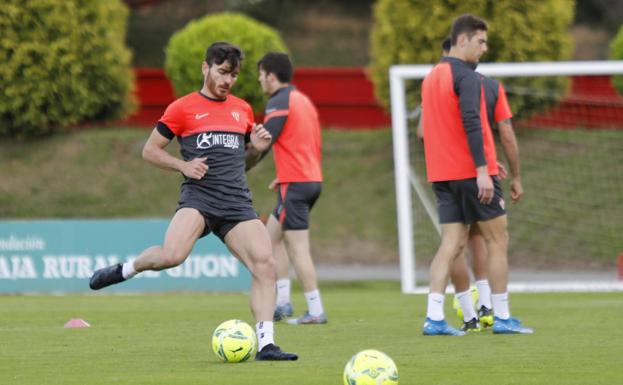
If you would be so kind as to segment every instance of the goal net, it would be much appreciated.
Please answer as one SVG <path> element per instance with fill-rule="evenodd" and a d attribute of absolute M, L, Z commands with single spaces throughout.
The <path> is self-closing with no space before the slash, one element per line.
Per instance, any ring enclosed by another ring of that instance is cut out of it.
<path fill-rule="evenodd" d="M 623 99 L 612 85 L 612 76 L 623 73 L 623 61 L 595 61 L 591 62 L 488 63 L 478 65 L 478 72 L 497 79 L 504 85 L 514 114 L 513 123 L 519 144 L 522 182 L 526 194 L 520 203 L 508 205 L 510 243 L 509 247 L 510 291 L 604 291 L 623 290 L 623 282 L 616 280 L 616 259 L 623 251 Z M 416 137 L 416 129 L 420 115 L 419 111 L 421 82 L 431 69 L 432 65 L 397 65 L 390 68 L 391 105 L 401 278 L 401 288 L 403 293 L 428 292 L 422 282 L 427 281 L 428 268 L 440 242 L 435 199 L 426 177 L 423 145 Z M 584 269 L 588 266 L 599 270 L 610 269 L 612 274 L 579 277 L 575 279 L 557 277 L 556 271 Z M 509 168 L 498 140 L 496 146 L 499 160 Z M 513 277 L 521 276 L 527 266 L 532 277 L 524 282 Z M 503 184 L 506 200 L 510 202 L 507 179 Z"/>

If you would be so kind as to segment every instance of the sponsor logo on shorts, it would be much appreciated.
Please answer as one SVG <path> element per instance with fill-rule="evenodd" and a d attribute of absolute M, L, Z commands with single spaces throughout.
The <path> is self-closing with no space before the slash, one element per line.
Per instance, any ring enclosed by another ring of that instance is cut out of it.
<path fill-rule="evenodd" d="M 197 136 L 197 149 L 208 149 L 215 146 L 221 146 L 225 148 L 237 149 L 241 147 L 240 146 L 239 136 L 234 134 L 220 133 L 202 133 Z"/>

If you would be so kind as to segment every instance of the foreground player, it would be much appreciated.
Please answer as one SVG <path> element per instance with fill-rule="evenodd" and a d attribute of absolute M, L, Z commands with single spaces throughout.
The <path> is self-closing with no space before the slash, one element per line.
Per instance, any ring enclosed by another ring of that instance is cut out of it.
<path fill-rule="evenodd" d="M 289 260 L 291 260 L 302 285 L 308 309 L 302 316 L 287 321 L 291 324 L 323 324 L 327 321 L 317 284 L 316 273 L 309 247 L 309 214 L 321 192 L 322 184 L 321 155 L 321 131 L 317 110 L 308 97 L 290 85 L 293 73 L 292 64 L 287 54 L 270 52 L 266 54 L 258 63 L 259 81 L 264 92 L 270 96 L 266 107 L 265 128 L 271 133 L 277 177 L 269 187 L 277 191 L 277 205 L 267 222 L 267 228 L 270 235 L 277 266 L 277 304 L 274 316 L 275 322 L 293 315 L 290 298 Z"/>
<path fill-rule="evenodd" d="M 90 288 L 96 290 L 130 279 L 140 272 L 148 270 L 158 271 L 183 264 L 199 238 L 213 231 L 230 250 L 252 273 L 252 284 L 250 296 L 251 310 L 257 322 L 258 352 L 255 360 L 297 360 L 297 354 L 283 352 L 274 342 L 273 313 L 274 309 L 275 265 L 268 233 L 254 211 L 245 176 L 245 140 L 259 152 L 267 149 L 271 141 L 271 134 L 260 125 L 254 125 L 251 107 L 245 101 L 229 94 L 239 75 L 243 54 L 238 47 L 222 41 L 209 46 L 202 67 L 204 82 L 202 89 L 182 97 L 170 104 L 145 144 L 143 151 L 143 158 L 161 168 L 182 172 L 186 178 L 182 185 L 178 208 L 170 223 L 162 246 L 153 246 L 143 251 L 136 260 L 97 270 L 90 279 Z M 183 160 L 170 155 L 164 149 L 176 135 L 180 143 Z"/>
<path fill-rule="evenodd" d="M 455 297 L 460 304 L 462 311 L 464 324 L 461 329 L 462 331 L 479 330 L 480 326 L 489 327 L 493 325 L 493 317 L 491 299 L 491 290 L 487 278 L 487 250 L 486 243 L 476 223 L 470 227 L 467 245 L 472 255 L 472 269 L 478 294 L 477 308 L 478 314 L 472 311 L 472 299 L 466 263 L 463 254 L 456 258 L 451 271 L 451 280 L 455 286 L 456 293 Z M 510 191 L 513 203 L 518 202 L 524 194 L 521 182 L 517 140 L 511 122 L 512 115 L 503 85 L 494 79 L 481 75 L 487 112 L 487 120 L 491 128 L 496 122 L 505 156 L 510 165 L 511 175 Z M 451 46 L 451 38 L 447 37 L 442 43 L 442 56 L 448 56 Z M 502 179 L 506 178 L 507 173 L 502 164 L 498 162 L 499 173 L 498 177 Z M 423 140 L 422 121 L 421 117 L 417 129 L 417 136 Z"/>
<path fill-rule="evenodd" d="M 449 326 L 444 319 L 444 294 L 452 264 L 464 249 L 470 224 L 477 222 L 488 246 L 488 275 L 491 286 L 494 315 L 493 333 L 532 333 L 531 329 L 522 327 L 520 321 L 510 317 L 507 288 L 507 247 L 508 243 L 507 222 L 500 184 L 495 176 L 499 173 L 492 134 L 487 122 L 485 102 L 481 100 L 482 88 L 481 78 L 474 70 L 480 58 L 486 50 L 487 26 L 484 21 L 469 15 L 462 15 L 454 21 L 451 34 L 452 44 L 449 56 L 442 59 L 425 79 L 422 87 L 424 142 L 428 178 L 437 197 L 442 231 L 441 245 L 430 267 L 430 292 L 428 298 L 427 317 L 423 329 L 424 335 L 461 335 L 465 333 Z"/>

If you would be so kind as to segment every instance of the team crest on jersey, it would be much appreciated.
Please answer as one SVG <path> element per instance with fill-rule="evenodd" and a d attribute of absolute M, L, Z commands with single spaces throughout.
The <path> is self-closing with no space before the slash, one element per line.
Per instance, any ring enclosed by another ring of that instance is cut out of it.
<path fill-rule="evenodd" d="M 236 111 L 232 111 L 231 114 L 234 119 L 238 122 L 240 121 L 240 112 Z"/>
<path fill-rule="evenodd" d="M 197 149 L 208 149 L 214 146 L 221 146 L 225 148 L 237 149 L 240 148 L 240 144 L 238 135 L 233 134 L 219 133 L 202 133 L 197 136 Z"/>

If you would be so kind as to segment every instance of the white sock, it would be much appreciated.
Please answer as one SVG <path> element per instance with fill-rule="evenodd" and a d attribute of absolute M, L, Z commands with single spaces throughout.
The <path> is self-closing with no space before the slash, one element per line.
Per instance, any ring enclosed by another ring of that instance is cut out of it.
<path fill-rule="evenodd" d="M 258 340 L 258 351 L 261 351 L 266 345 L 270 344 L 274 344 L 274 326 L 272 321 L 261 321 L 256 324 L 256 333 Z"/>
<path fill-rule="evenodd" d="M 493 310 L 494 316 L 503 319 L 508 319 L 510 316 L 509 305 L 508 292 L 498 294 L 492 294 L 491 297 L 493 306 Z"/>
<path fill-rule="evenodd" d="M 475 282 L 479 296 L 478 303 L 478 310 L 482 305 L 489 309 L 493 308 L 492 307 L 491 300 L 491 290 L 487 279 L 481 280 Z"/>
<path fill-rule="evenodd" d="M 309 314 L 313 316 L 318 316 L 325 312 L 324 311 L 318 289 L 310 292 L 303 293 L 307 302 Z"/>
<path fill-rule="evenodd" d="M 290 279 L 279 279 L 276 283 L 277 293 L 276 306 L 283 306 L 290 302 L 290 286 L 291 288 Z"/>
<path fill-rule="evenodd" d="M 445 295 L 438 293 L 429 293 L 428 295 L 427 318 L 436 321 L 440 321 L 444 319 L 444 305 Z"/>
<path fill-rule="evenodd" d="M 124 279 L 129 279 L 133 277 L 137 274 L 137 272 L 134 268 L 133 261 L 125 262 L 122 266 L 122 275 Z"/>
<path fill-rule="evenodd" d="M 460 293 L 456 293 L 456 297 L 460 304 L 461 308 L 463 312 L 463 318 L 465 322 L 472 320 L 473 318 L 477 318 L 477 316 L 473 306 L 473 301 L 472 296 L 471 289 Z"/>

